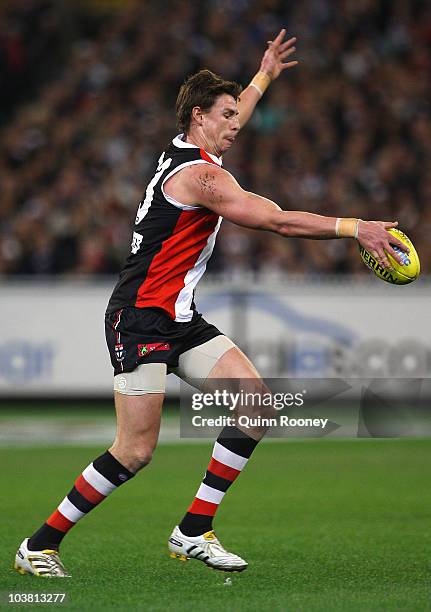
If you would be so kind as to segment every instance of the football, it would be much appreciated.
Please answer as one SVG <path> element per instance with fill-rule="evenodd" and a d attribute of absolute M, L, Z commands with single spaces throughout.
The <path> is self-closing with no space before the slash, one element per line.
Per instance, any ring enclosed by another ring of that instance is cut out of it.
<path fill-rule="evenodd" d="M 394 250 L 401 255 L 403 263 L 399 264 L 388 252 L 387 256 L 393 269 L 391 270 L 383 268 L 368 251 L 359 244 L 359 249 L 361 257 L 365 264 L 381 279 L 391 284 L 402 285 L 408 284 L 417 279 L 420 273 L 420 263 L 418 255 L 414 246 L 408 237 L 400 229 L 390 229 L 388 232 L 405 244 L 410 250 L 408 254 L 397 247 L 393 245 Z"/>

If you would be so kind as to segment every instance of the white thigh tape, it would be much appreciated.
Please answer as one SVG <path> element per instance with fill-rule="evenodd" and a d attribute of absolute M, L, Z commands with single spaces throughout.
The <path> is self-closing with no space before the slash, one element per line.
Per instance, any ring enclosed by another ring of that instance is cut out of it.
<path fill-rule="evenodd" d="M 174 370 L 177 375 L 184 380 L 197 379 L 206 379 L 217 362 L 222 356 L 226 352 L 230 349 L 236 346 L 230 339 L 223 335 L 219 335 L 212 339 L 183 353 L 179 358 L 179 365 L 178 369 Z"/>
<path fill-rule="evenodd" d="M 125 395 L 142 395 L 150 393 L 164 393 L 167 369 L 166 364 L 160 363 L 149 363 L 140 365 L 132 372 L 122 373 L 114 376 L 114 390 Z"/>

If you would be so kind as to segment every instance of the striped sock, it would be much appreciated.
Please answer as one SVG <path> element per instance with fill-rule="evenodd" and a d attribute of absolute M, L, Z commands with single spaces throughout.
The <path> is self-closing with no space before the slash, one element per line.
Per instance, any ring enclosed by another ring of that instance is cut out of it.
<path fill-rule="evenodd" d="M 29 539 L 28 546 L 30 550 L 58 549 L 61 542 L 68 531 L 82 518 L 117 488 L 122 484 L 134 476 L 134 475 L 115 459 L 107 450 L 106 452 L 91 463 L 76 480 L 73 487 L 57 508 L 37 532 Z"/>
<path fill-rule="evenodd" d="M 192 537 L 197 536 L 212 530 L 212 520 L 226 492 L 242 471 L 258 442 L 248 436 L 236 427 L 225 427 L 220 434 L 214 446 L 211 459 L 205 476 L 190 507 L 179 525 L 180 530 L 184 535 Z"/>

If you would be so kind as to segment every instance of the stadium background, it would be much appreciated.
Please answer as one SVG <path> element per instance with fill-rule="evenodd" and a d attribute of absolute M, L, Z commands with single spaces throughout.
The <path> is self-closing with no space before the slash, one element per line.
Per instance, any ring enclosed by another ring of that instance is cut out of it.
<path fill-rule="evenodd" d="M 371 219 L 397 219 L 418 248 L 424 275 L 414 286 L 390 288 L 371 276 L 360 260 L 354 241 L 291 241 L 224 223 L 198 301 L 202 310 L 246 350 L 266 376 L 429 378 L 431 369 L 428 263 L 430 257 L 431 135 L 430 111 L 431 9 L 428 1 L 346 0 L 167 1 L 155 2 L 16 0 L 0 4 L 0 280 L 2 316 L 0 346 L 0 439 L 4 484 L 4 510 L 11 519 L 2 523 L 5 560 L 0 576 L 0 590 L 23 591 L 23 583 L 6 568 L 19 541 L 45 519 L 80 470 L 108 444 L 114 430 L 110 370 L 104 344 L 102 320 L 107 297 L 130 243 L 130 224 L 155 160 L 176 131 L 173 109 L 178 88 L 185 76 L 204 66 L 246 85 L 256 70 L 266 42 L 284 25 L 297 38 L 299 66 L 282 75 L 270 88 L 225 163 L 244 187 L 273 199 L 284 208 Z M 220 535 L 250 558 L 252 569 L 225 590 L 221 576 L 207 576 L 203 567 L 172 568 L 164 558 L 164 542 L 172 524 L 195 492 L 211 443 L 178 442 L 177 387 L 170 381 L 170 397 L 155 465 L 80 525 L 63 548 L 76 580 L 69 588 L 71 606 L 164 609 L 175 593 L 177 609 L 200 604 L 199 589 L 216 589 L 217 601 L 206 604 L 207 609 L 392 609 L 424 609 L 430 604 L 426 575 L 430 495 L 425 472 L 431 444 L 416 427 L 415 440 L 330 440 L 266 443 L 220 510 Z M 132 534 L 122 532 L 126 523 L 140 525 L 138 551 Z M 106 560 L 106 547 L 117 552 Z"/>

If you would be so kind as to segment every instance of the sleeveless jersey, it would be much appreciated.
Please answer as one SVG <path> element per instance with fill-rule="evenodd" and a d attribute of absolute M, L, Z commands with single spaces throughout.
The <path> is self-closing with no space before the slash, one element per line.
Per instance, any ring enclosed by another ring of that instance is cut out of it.
<path fill-rule="evenodd" d="M 221 159 L 193 145 L 182 140 L 183 134 L 175 138 L 159 158 L 155 174 L 148 185 L 144 197 L 139 206 L 136 217 L 132 240 L 131 252 L 121 273 L 108 305 L 107 312 L 115 311 L 127 306 L 133 306 L 139 308 L 156 307 L 162 309 L 175 321 L 186 322 L 192 320 L 195 309 L 193 298 L 195 287 L 205 271 L 207 263 L 212 253 L 222 218 L 202 206 L 187 206 L 178 202 L 164 192 L 164 185 L 169 178 L 182 169 L 193 164 L 211 164 L 222 165 Z"/>

